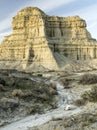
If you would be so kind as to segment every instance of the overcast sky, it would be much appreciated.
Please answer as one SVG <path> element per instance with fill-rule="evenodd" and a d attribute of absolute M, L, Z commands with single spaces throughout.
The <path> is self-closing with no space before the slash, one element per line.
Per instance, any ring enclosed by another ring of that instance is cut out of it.
<path fill-rule="evenodd" d="M 78 15 L 84 19 L 86 20 L 87 24 L 87 28 L 92 35 L 92 37 L 97 39 L 97 0 L 0 0 L 0 42 L 2 41 L 3 37 L 11 33 L 12 31 L 11 25 L 12 19 L 13 16 L 21 9 L 25 7 L 30 6 L 38 7 L 44 11 L 49 15 L 54 15 L 63 16 L 67 17 L 66 16 Z"/>

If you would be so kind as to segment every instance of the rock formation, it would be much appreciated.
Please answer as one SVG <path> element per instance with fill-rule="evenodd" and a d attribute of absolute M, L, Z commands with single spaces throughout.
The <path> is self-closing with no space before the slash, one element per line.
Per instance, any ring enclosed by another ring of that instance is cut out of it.
<path fill-rule="evenodd" d="M 0 61 L 2 61 L 6 63 L 8 60 L 11 64 L 17 62 L 21 62 L 22 66 L 24 69 L 28 66 L 34 63 L 44 66 L 46 68 L 53 69 L 57 69 L 64 66 L 65 61 L 65 57 L 67 57 L 71 59 L 80 60 L 92 59 L 97 58 L 97 41 L 91 37 L 91 34 L 87 31 L 86 26 L 86 22 L 78 16 L 67 17 L 49 16 L 39 9 L 35 7 L 27 7 L 18 12 L 16 16 L 14 17 L 13 18 L 12 25 L 13 31 L 11 35 L 5 37 L 1 45 L 0 46 Z"/>

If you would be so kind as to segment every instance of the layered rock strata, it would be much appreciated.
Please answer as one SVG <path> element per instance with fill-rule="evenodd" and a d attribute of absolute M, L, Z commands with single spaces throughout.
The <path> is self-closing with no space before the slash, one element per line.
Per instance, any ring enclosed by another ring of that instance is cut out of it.
<path fill-rule="evenodd" d="M 97 41 L 91 37 L 91 34 L 87 31 L 86 26 L 86 22 L 78 16 L 67 17 L 49 16 L 39 9 L 35 7 L 27 7 L 18 12 L 16 16 L 14 18 L 13 16 L 12 26 L 13 30 L 12 34 L 4 38 L 3 42 L 0 46 L 0 61 L 10 61 L 11 63 L 19 61 L 21 61 L 23 69 L 24 68 L 25 68 L 33 63 L 39 64 L 47 68 L 52 69 L 57 69 L 64 66 L 65 62 L 65 57 L 66 57 L 77 60 L 81 60 L 92 59 L 97 58 Z"/>

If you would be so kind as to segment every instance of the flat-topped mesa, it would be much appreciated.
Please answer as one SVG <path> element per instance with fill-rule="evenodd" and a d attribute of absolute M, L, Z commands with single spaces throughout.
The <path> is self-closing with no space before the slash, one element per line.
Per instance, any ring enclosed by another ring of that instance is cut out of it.
<path fill-rule="evenodd" d="M 74 16 L 65 18 L 61 17 L 56 17 L 52 16 L 54 17 L 47 17 L 46 21 L 45 19 L 46 24 L 47 34 L 49 37 L 53 37 L 60 38 L 58 37 L 62 38 L 62 37 L 66 39 L 64 40 L 69 39 L 75 38 L 78 39 L 78 35 L 80 35 L 79 38 L 83 37 L 82 36 L 83 30 L 85 35 L 84 38 L 85 36 L 87 40 L 88 39 L 87 36 L 87 31 L 85 30 L 86 26 L 86 22 L 79 17 L 78 16 Z M 91 37 L 90 35 L 89 37 Z"/>
<path fill-rule="evenodd" d="M 35 63 L 39 64 L 47 68 L 52 69 L 57 69 L 64 66 L 65 60 L 65 56 L 76 60 L 97 58 L 97 44 L 96 40 L 92 38 L 89 32 L 87 31 L 86 26 L 86 22 L 78 16 L 65 17 L 51 16 L 46 15 L 44 12 L 36 7 L 27 7 L 18 12 L 16 16 L 14 18 L 13 16 L 12 26 L 13 30 L 12 34 L 6 37 L 5 38 L 0 46 L 0 60 L 8 62 L 6 61 L 15 62 L 21 62 L 22 65 L 25 66 Z"/>

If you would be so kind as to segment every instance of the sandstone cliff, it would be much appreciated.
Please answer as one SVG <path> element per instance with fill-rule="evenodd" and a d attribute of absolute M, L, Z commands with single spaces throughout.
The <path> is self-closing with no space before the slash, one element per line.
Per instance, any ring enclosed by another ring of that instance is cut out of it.
<path fill-rule="evenodd" d="M 13 16 L 12 26 L 13 30 L 12 34 L 4 38 L 3 42 L 0 46 L 0 63 L 4 63 L 2 65 L 6 64 L 7 67 L 13 64 L 14 64 L 14 68 L 19 65 L 24 69 L 28 66 L 31 66 L 32 64 L 33 63 L 40 66 L 44 66 L 45 68 L 52 69 L 57 69 L 63 67 L 66 61 L 66 56 L 70 59 L 81 60 L 92 59 L 97 58 L 97 41 L 91 37 L 91 34 L 87 31 L 86 26 L 86 22 L 78 16 L 67 17 L 49 16 L 39 9 L 35 7 L 27 7 L 18 12 L 16 16 L 14 18 Z"/>

